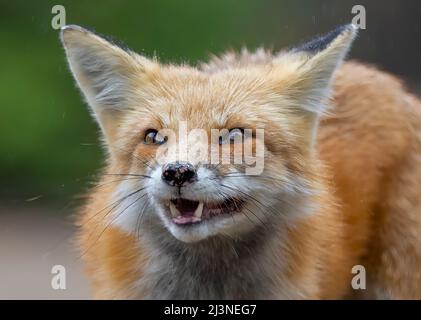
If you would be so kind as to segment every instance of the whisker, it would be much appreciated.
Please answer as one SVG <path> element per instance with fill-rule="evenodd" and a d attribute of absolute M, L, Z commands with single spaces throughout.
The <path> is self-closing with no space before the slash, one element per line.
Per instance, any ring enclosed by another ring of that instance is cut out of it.
<path fill-rule="evenodd" d="M 262 205 L 263 208 L 266 208 L 266 206 L 257 199 L 248 193 L 241 190 L 237 188 L 231 187 L 224 184 L 221 184 L 221 186 L 233 191 L 238 192 L 239 192 L 255 201 L 259 204 Z"/>
<path fill-rule="evenodd" d="M 139 180 L 139 178 L 137 177 L 127 177 L 129 178 L 118 179 L 110 181 L 105 182 L 101 184 L 95 185 L 93 188 L 95 189 L 103 187 L 112 183 L 123 182 L 123 181 L 134 180 Z"/>
<path fill-rule="evenodd" d="M 126 173 L 107 173 L 109 174 L 104 174 L 104 176 L 129 176 L 141 178 L 152 178 L 151 176 L 142 174 Z"/>
<path fill-rule="evenodd" d="M 82 258 L 89 250 L 95 246 L 95 245 L 101 238 L 104 233 L 108 228 L 111 225 L 129 208 L 139 201 L 145 196 L 148 194 L 146 192 L 140 196 L 134 201 L 127 206 L 112 219 L 104 228 L 99 234 L 99 235 L 93 244 L 86 250 L 82 254 L 79 258 Z M 132 195 L 136 193 L 142 191 L 140 190 L 136 192 L 131 194 Z M 123 201 L 129 197 L 127 196 L 125 197 L 124 197 Z M 107 213 L 107 214 L 108 215 L 110 212 Z M 90 237 L 91 236 L 89 236 L 88 241 Z"/>
<path fill-rule="evenodd" d="M 143 190 L 148 187 L 143 187 L 139 189 L 138 189 L 135 191 L 127 195 L 126 195 L 110 204 L 105 207 L 96 213 L 92 216 L 88 218 L 87 222 L 91 221 L 92 219 L 105 210 L 112 206 L 112 207 L 104 216 L 104 218 L 108 216 L 108 214 L 124 201 L 126 199 Z"/>
<path fill-rule="evenodd" d="M 134 154 L 133 154 L 132 150 L 126 149 L 121 147 L 113 146 L 112 147 L 114 148 L 124 152 L 130 155 L 132 159 L 133 159 L 140 162 L 140 163 L 145 165 L 151 169 L 153 169 L 150 163 L 148 162 L 144 159 L 138 157 Z M 156 159 L 151 159 L 157 163 Z"/>
<path fill-rule="evenodd" d="M 224 184 L 221 184 L 221 187 L 223 187 L 233 191 L 241 193 L 246 196 L 247 199 L 253 203 L 260 209 L 262 213 L 266 215 L 269 214 L 276 216 L 277 214 L 275 210 L 272 206 L 268 206 L 264 204 L 260 201 L 248 193 L 243 191 L 236 188 L 230 187 Z M 263 224 L 265 223 L 250 209 L 246 208 L 243 208 L 249 211 L 254 216 Z"/>
<path fill-rule="evenodd" d="M 137 218 L 136 225 L 136 238 L 139 239 L 140 239 L 140 229 L 143 217 L 145 215 L 145 211 L 146 209 L 149 205 L 149 200 L 150 199 L 146 198 L 143 206 Z"/>
<path fill-rule="evenodd" d="M 236 200 L 231 197 L 231 196 L 224 192 L 220 190 L 219 190 L 218 194 L 222 196 L 224 198 L 229 198 L 233 200 L 237 210 L 239 211 L 239 207 L 238 209 Z M 230 214 L 232 218 L 234 223 L 235 223 L 234 215 L 235 214 L 230 212 Z M 227 209 L 229 209 L 227 205 L 225 204 L 224 204 Z"/>

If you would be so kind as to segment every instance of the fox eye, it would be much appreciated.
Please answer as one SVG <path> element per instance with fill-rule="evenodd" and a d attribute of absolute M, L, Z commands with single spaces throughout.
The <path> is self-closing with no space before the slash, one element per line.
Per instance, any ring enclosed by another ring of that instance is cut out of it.
<path fill-rule="evenodd" d="M 234 128 L 229 130 L 229 134 L 225 137 L 220 137 L 219 139 L 219 143 L 222 144 L 228 143 L 232 144 L 243 141 L 243 136 L 244 130 L 241 128 Z"/>
<path fill-rule="evenodd" d="M 160 145 L 166 142 L 167 141 L 167 137 L 160 134 L 159 133 L 157 130 L 153 129 L 147 129 L 145 133 L 144 142 L 145 144 L 154 145 Z"/>

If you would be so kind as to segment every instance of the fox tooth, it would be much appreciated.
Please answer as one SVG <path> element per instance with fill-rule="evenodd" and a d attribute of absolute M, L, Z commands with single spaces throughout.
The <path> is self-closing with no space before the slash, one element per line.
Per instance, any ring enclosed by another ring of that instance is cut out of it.
<path fill-rule="evenodd" d="M 181 215 L 179 211 L 173 203 L 174 202 L 170 202 L 170 205 L 169 205 L 172 217 L 175 218 Z"/>
<path fill-rule="evenodd" d="M 197 218 L 201 218 L 203 212 L 203 208 L 204 204 L 203 202 L 199 202 L 199 204 L 195 211 L 194 216 Z"/>

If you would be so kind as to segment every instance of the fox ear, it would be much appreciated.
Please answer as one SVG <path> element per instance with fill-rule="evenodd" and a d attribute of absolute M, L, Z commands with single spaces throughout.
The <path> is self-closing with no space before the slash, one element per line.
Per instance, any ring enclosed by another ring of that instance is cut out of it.
<path fill-rule="evenodd" d="M 98 122 L 105 136 L 106 142 L 110 143 L 115 137 L 119 119 L 129 107 L 129 102 L 131 90 L 131 86 L 142 81 L 147 75 L 149 71 L 156 68 L 156 63 L 113 44 L 96 34 L 78 26 L 71 25 L 61 28 L 61 40 L 64 46 L 69 65 L 76 81 L 92 110 L 95 118 Z"/>
<path fill-rule="evenodd" d="M 330 85 L 334 72 L 343 61 L 357 33 L 357 28 L 351 24 L 339 27 L 323 36 L 319 37 L 301 45 L 278 57 L 278 59 L 285 66 L 286 64 L 293 68 L 294 80 L 290 87 L 294 93 L 294 98 L 300 105 L 299 107 L 306 110 L 315 115 L 319 115 L 325 111 L 326 101 L 329 97 Z"/>

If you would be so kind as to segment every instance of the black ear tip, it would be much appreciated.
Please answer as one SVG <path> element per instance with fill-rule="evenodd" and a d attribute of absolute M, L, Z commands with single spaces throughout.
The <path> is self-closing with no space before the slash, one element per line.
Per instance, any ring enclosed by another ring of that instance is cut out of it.
<path fill-rule="evenodd" d="M 345 24 L 347 25 L 342 25 L 327 33 L 314 39 L 299 46 L 292 51 L 297 52 L 305 52 L 315 54 L 324 50 L 328 47 L 330 43 L 336 39 L 339 36 L 346 33 L 350 33 L 356 35 L 357 31 L 357 27 L 352 24 Z"/>

